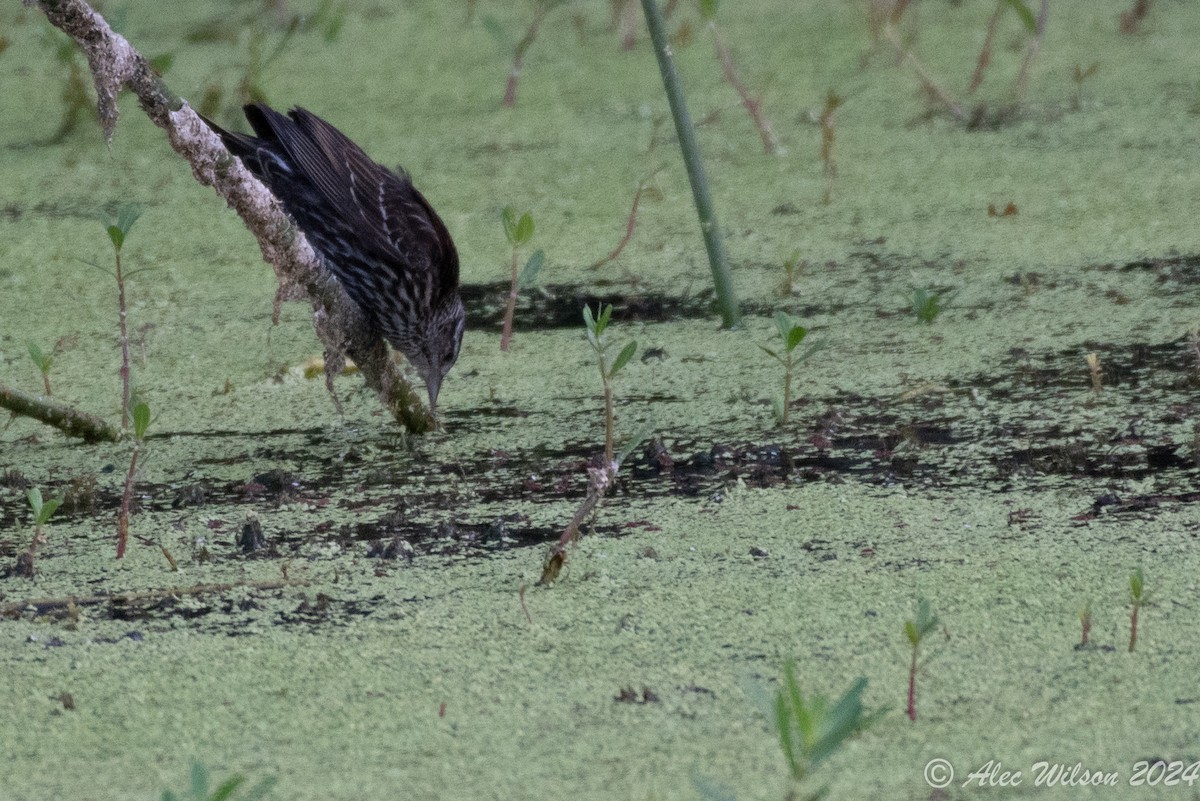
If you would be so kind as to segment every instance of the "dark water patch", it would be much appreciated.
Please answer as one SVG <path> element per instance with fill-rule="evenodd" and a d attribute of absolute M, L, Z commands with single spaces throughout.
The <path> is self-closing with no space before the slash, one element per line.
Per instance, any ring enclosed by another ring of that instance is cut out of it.
<path fill-rule="evenodd" d="M 521 290 L 513 321 L 516 330 L 583 329 L 582 309 L 586 306 L 595 309 L 599 305 L 613 305 L 613 322 L 669 323 L 684 320 L 712 320 L 715 327 L 720 325 L 720 316 L 715 306 L 712 288 L 704 288 L 692 295 L 674 295 L 653 291 L 605 291 L 602 285 L 588 291 L 575 284 L 552 284 Z M 467 328 L 498 333 L 502 330 L 505 302 L 509 292 L 509 283 L 495 282 L 488 284 L 472 284 L 459 287 L 467 313 Z M 776 303 L 742 303 L 742 315 L 768 317 L 783 307 L 804 318 L 835 314 L 848 307 L 844 304 L 796 304 L 788 297 Z"/>
<path fill-rule="evenodd" d="M 839 392 L 798 397 L 790 410 L 792 422 L 783 428 L 757 427 L 753 418 L 695 427 L 683 420 L 656 431 L 628 457 L 591 533 L 613 537 L 657 527 L 652 501 L 667 498 L 718 503 L 735 484 L 762 489 L 798 488 L 815 481 L 905 488 L 914 494 L 950 490 L 1035 494 L 1068 481 L 1097 490 L 1092 504 L 1061 512 L 1064 519 L 1109 521 L 1174 513 L 1200 501 L 1200 397 L 1195 390 L 1200 365 L 1189 341 L 1161 343 L 1085 343 L 1050 353 L 1014 349 L 984 372 L 880 395 Z M 181 562 L 313 559 L 313 547 L 328 543 L 376 562 L 378 571 L 394 571 L 413 558 L 480 556 L 552 542 L 587 491 L 587 469 L 598 465 L 603 443 L 583 438 L 459 454 L 452 461 L 430 462 L 436 447 L 392 447 L 388 436 L 306 429 L 265 432 L 199 432 L 168 435 L 203 440 L 208 455 L 196 458 L 175 481 L 136 484 L 134 516 L 158 514 L 159 538 L 142 543 L 177 550 Z M 36 569 L 49 571 L 70 549 L 110 547 L 123 471 L 116 465 L 97 480 L 65 467 L 38 483 L 49 498 L 63 491 L 77 498 L 51 521 L 89 522 L 94 534 L 71 545 L 39 550 Z M 445 438 L 464 431 L 489 434 L 491 441 L 520 442 L 537 415 L 510 404 L 487 404 L 447 414 Z M 0 484 L 0 555 L 8 565 L 29 546 L 27 477 L 10 468 Z M 222 608 L 156 597 L 112 604 L 111 616 L 135 621 L 150 616 L 206 616 Z M 624 397 L 630 416 L 652 416 L 654 407 L 681 402 L 671 395 Z M 1026 509 L 1014 509 L 1009 526 L 1016 535 L 1044 523 Z M 1084 353 L 1100 354 L 1101 391 L 1095 394 Z M 0 587 L 9 596 L 25 594 L 27 580 L 11 573 Z M 323 614 L 319 604 L 291 615 L 290 622 L 314 620 Z M 549 504 L 556 509 L 548 523 L 534 511 Z"/>
<path fill-rule="evenodd" d="M 1160 285 L 1169 285 L 1176 289 L 1180 286 L 1195 286 L 1200 284 L 1200 254 L 1172 254 L 1167 256 L 1135 260 L 1121 264 L 1107 263 L 1084 267 L 1085 271 L 1096 272 L 1144 273 L 1153 275 Z"/>

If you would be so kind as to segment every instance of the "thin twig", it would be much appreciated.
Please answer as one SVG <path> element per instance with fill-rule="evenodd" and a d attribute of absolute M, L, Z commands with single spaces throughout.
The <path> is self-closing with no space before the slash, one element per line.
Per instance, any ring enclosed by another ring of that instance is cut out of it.
<path fill-rule="evenodd" d="M 633 199 L 632 206 L 626 224 L 625 234 L 614 249 L 605 257 L 591 265 L 590 269 L 597 269 L 617 259 L 631 239 L 637 224 L 637 216 L 641 197 L 650 187 L 652 178 L 663 168 L 659 167 L 639 184 Z"/>
<path fill-rule="evenodd" d="M 829 205 L 832 201 L 832 194 L 834 182 L 837 174 L 837 167 L 833 153 L 836 138 L 835 123 L 835 115 L 837 110 L 842 104 L 844 99 L 831 88 L 827 93 L 825 103 L 819 118 L 819 123 L 822 136 L 821 150 L 820 154 L 823 166 L 824 184 L 823 205 Z"/>
<path fill-rule="evenodd" d="M 522 68 L 525 54 L 535 41 L 542 23 L 551 6 L 545 2 L 539 2 L 535 10 L 534 18 L 523 37 L 517 45 L 514 51 L 513 61 L 507 81 L 506 88 L 502 103 L 506 107 L 515 106 L 517 85 Z"/>
<path fill-rule="evenodd" d="M 589 484 L 588 492 L 584 500 L 564 529 L 558 541 L 546 559 L 538 585 L 550 585 L 557 579 L 566 561 L 568 548 L 580 539 L 581 535 L 580 527 L 597 507 L 607 491 L 615 482 L 619 466 L 616 462 L 610 461 L 607 465 L 597 468 L 588 468 Z"/>
<path fill-rule="evenodd" d="M 1048 0 L 1042 0 L 1036 23 L 1035 31 L 1027 47 L 1026 51 L 1018 77 L 1016 87 L 1016 100 L 1019 104 L 1025 97 L 1030 70 L 1039 53 L 1046 25 L 1048 13 Z"/>
<path fill-rule="evenodd" d="M 765 153 L 769 155 L 784 155 L 785 153 L 773 131 L 771 124 L 763 112 L 761 100 L 753 96 L 739 76 L 730 51 L 726 44 L 722 35 L 714 20 L 710 20 L 707 25 L 713 34 L 716 53 L 722 67 L 723 74 L 727 82 L 733 87 L 750 116 L 759 133 L 763 143 Z"/>
<path fill-rule="evenodd" d="M 894 27 L 894 23 L 900 15 L 894 12 L 890 23 L 884 25 L 883 31 L 887 39 L 896 50 L 901 60 L 901 64 L 907 64 L 913 69 L 924 88 L 948 109 L 956 119 L 961 120 L 965 118 L 961 105 L 944 89 L 936 82 L 921 63 L 903 43 Z M 902 11 L 907 2 L 903 2 L 896 6 Z"/>
<path fill-rule="evenodd" d="M 1005 0 L 997 0 L 997 4 L 988 22 L 984 40 L 977 60 L 977 64 L 968 87 L 968 94 L 973 94 L 982 83 L 985 71 L 990 63 L 993 39 L 997 29 L 999 20 L 1006 6 Z"/>

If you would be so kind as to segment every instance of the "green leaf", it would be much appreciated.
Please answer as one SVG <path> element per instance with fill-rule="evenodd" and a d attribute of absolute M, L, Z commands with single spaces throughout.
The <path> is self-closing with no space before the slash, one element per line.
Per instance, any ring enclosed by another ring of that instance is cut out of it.
<path fill-rule="evenodd" d="M 276 779 L 272 777 L 263 780 L 245 793 L 239 801 L 258 801 L 267 795 L 276 783 Z"/>
<path fill-rule="evenodd" d="M 39 525 L 47 523 L 65 499 L 65 495 L 60 495 L 45 502 L 36 516 L 36 523 Z"/>
<path fill-rule="evenodd" d="M 784 361 L 778 353 L 771 349 L 767 347 L 760 344 L 758 347 L 773 358 L 783 363 Z"/>
<path fill-rule="evenodd" d="M 1031 33 L 1037 33 L 1037 22 L 1036 17 L 1031 9 L 1026 4 L 1023 0 L 1004 0 L 1017 14 L 1026 28 Z"/>
<path fill-rule="evenodd" d="M 109 225 L 105 228 L 114 247 L 118 250 L 122 248 L 125 237 L 124 232 L 116 225 Z"/>
<path fill-rule="evenodd" d="M 827 342 L 820 341 L 811 343 L 801 355 L 793 358 L 793 363 L 798 364 L 803 362 L 810 358 L 817 353 L 827 349 L 829 346 Z"/>
<path fill-rule="evenodd" d="M 143 212 L 137 204 L 127 203 L 122 205 L 118 212 L 118 217 L 116 222 L 116 226 L 120 231 L 122 235 L 122 241 L 127 237 L 129 232 L 134 224 Z"/>
<path fill-rule="evenodd" d="M 191 794 L 194 799 L 207 799 L 208 793 L 208 774 L 207 769 L 203 763 L 198 761 L 193 761 L 191 769 Z"/>
<path fill-rule="evenodd" d="M 28 351 L 31 358 L 43 374 L 47 374 L 52 366 L 54 358 L 53 355 L 47 355 L 43 353 L 38 345 L 32 341 L 27 344 Z"/>
<path fill-rule="evenodd" d="M 786 349 L 790 354 L 803 340 L 809 331 L 802 326 L 797 325 L 790 330 L 785 337 Z"/>
<path fill-rule="evenodd" d="M 234 775 L 221 784 L 205 801 L 227 801 L 237 789 L 246 779 L 240 775 Z"/>
<path fill-rule="evenodd" d="M 538 274 L 543 265 L 545 258 L 543 249 L 537 249 L 529 258 L 518 279 L 518 287 L 525 287 L 530 285 L 535 282 Z"/>
<path fill-rule="evenodd" d="M 132 412 L 133 414 L 135 437 L 139 441 L 143 439 L 150 422 L 150 407 L 144 402 L 139 402 L 134 404 Z"/>
<path fill-rule="evenodd" d="M 782 686 L 776 696 L 774 722 L 778 738 L 788 767 L 794 778 L 799 779 L 803 776 L 804 770 L 798 759 L 798 749 L 793 725 L 794 717 L 794 711 L 789 702 L 789 695 Z"/>
<path fill-rule="evenodd" d="M 777 311 L 773 317 L 776 328 L 782 341 L 787 342 L 788 334 L 796 324 L 795 320 L 788 313 L 781 311 Z"/>
<path fill-rule="evenodd" d="M 715 19 L 718 4 L 716 0 L 699 0 L 699 10 L 704 20 L 711 21 Z"/>
<path fill-rule="evenodd" d="M 34 513 L 35 517 L 40 516 L 43 505 L 43 497 L 39 488 L 35 487 L 27 490 L 27 499 Z"/>
<path fill-rule="evenodd" d="M 597 336 L 600 336 L 607 328 L 613 312 L 613 308 L 611 304 L 606 304 L 599 308 L 599 314 L 596 320 L 596 330 Z"/>
<path fill-rule="evenodd" d="M 929 602 L 923 598 L 918 600 L 916 618 L 905 622 L 905 634 L 911 645 L 916 648 L 923 639 L 927 635 L 938 625 L 938 618 L 932 614 Z"/>
<path fill-rule="evenodd" d="M 516 219 L 516 214 L 514 210 L 511 206 L 506 206 L 502 211 L 502 222 L 506 237 L 511 245 L 517 246 L 516 235 L 516 230 L 517 226 Z"/>
<path fill-rule="evenodd" d="M 515 245 L 521 246 L 529 242 L 533 235 L 534 231 L 534 224 L 533 219 L 529 213 L 523 213 L 516 224 L 515 231 Z"/>
<path fill-rule="evenodd" d="M 585 326 L 589 332 L 595 333 L 596 323 L 589 305 L 584 305 L 582 312 L 585 323 Z"/>
<path fill-rule="evenodd" d="M 1136 601 L 1140 601 L 1142 597 L 1144 588 L 1144 575 L 1140 566 L 1130 575 L 1130 587 L 1132 600 Z"/>
<path fill-rule="evenodd" d="M 636 341 L 630 341 L 621 351 L 613 363 L 609 371 L 609 378 L 615 376 L 629 361 L 633 356 L 637 349 L 637 345 Z"/>
<path fill-rule="evenodd" d="M 632 451 L 642 442 L 648 438 L 653 428 L 653 423 L 647 420 L 638 430 L 636 434 L 625 443 L 616 458 L 618 464 L 622 464 Z"/>

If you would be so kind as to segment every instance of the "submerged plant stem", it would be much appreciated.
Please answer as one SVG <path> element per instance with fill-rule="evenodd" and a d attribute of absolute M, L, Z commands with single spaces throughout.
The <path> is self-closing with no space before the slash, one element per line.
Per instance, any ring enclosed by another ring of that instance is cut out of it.
<path fill-rule="evenodd" d="M 723 240 L 718 224 L 693 127 L 673 60 L 671 48 L 665 32 L 662 16 L 655 0 L 642 0 L 642 5 L 670 106 L 704 238 L 724 328 L 732 328 L 740 323 L 741 314 L 735 294 Z"/>

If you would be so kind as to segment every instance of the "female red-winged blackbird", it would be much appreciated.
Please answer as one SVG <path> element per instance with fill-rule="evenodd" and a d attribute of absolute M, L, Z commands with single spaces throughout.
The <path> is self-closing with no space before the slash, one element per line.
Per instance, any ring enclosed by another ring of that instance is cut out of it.
<path fill-rule="evenodd" d="M 257 137 L 228 131 L 206 120 L 226 145 L 276 196 L 335 277 L 384 337 L 407 357 L 426 382 L 432 410 L 436 403 L 442 380 L 457 360 L 464 330 L 465 312 L 458 290 L 459 264 L 456 248 L 443 222 L 404 172 L 394 173 L 370 159 L 356 144 L 326 121 L 299 107 L 284 116 L 261 103 L 244 106 L 244 112 Z"/>

